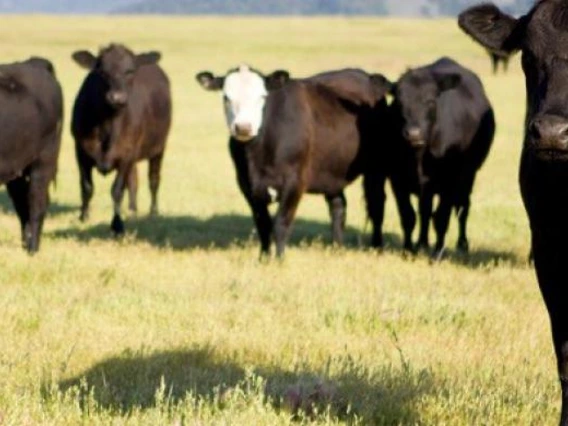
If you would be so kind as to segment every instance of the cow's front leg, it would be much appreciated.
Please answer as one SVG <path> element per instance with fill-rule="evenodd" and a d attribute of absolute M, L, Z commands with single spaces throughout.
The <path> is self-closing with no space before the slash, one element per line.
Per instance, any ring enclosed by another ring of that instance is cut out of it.
<path fill-rule="evenodd" d="M 371 243 L 372 247 L 379 248 L 383 246 L 383 237 L 382 228 L 384 217 L 384 209 L 386 197 L 384 186 L 387 177 L 368 173 L 363 177 L 363 187 L 367 213 L 372 223 L 372 238 Z"/>
<path fill-rule="evenodd" d="M 282 257 L 284 253 L 286 244 L 290 234 L 292 222 L 293 222 L 302 193 L 302 187 L 298 178 L 287 182 L 284 186 L 281 192 L 280 201 L 277 213 L 274 220 L 274 232 L 276 247 L 276 253 L 277 257 Z"/>
<path fill-rule="evenodd" d="M 114 215 L 111 224 L 111 229 L 116 235 L 120 235 L 124 233 L 124 224 L 121 215 L 121 204 L 131 167 L 130 165 L 128 166 L 123 166 L 119 167 L 111 190 L 111 194 L 113 202 Z"/>
<path fill-rule="evenodd" d="M 22 246 L 26 249 L 28 246 L 28 242 L 31 238 L 31 233 L 29 217 L 30 213 L 29 206 L 29 175 L 23 175 L 7 183 L 7 189 L 21 224 L 21 232 Z"/>
<path fill-rule="evenodd" d="M 329 209 L 332 225 L 332 233 L 333 243 L 340 245 L 342 245 L 343 241 L 346 218 L 346 207 L 347 203 L 343 191 L 337 195 L 333 196 L 326 195 L 326 199 Z"/>
<path fill-rule="evenodd" d="M 48 188 L 50 180 L 50 175 L 47 167 L 38 166 L 31 169 L 30 174 L 28 201 L 29 209 L 29 236 L 26 232 L 27 241 L 24 244 L 29 253 L 34 253 L 39 250 L 40 240 L 44 219 L 47 211 L 49 200 L 49 195 Z"/>
<path fill-rule="evenodd" d="M 433 195 L 432 191 L 426 185 L 421 188 L 419 199 L 420 228 L 419 237 L 417 247 L 418 250 L 428 250 L 429 246 L 429 231 L 430 221 L 432 217 L 432 213 Z"/>

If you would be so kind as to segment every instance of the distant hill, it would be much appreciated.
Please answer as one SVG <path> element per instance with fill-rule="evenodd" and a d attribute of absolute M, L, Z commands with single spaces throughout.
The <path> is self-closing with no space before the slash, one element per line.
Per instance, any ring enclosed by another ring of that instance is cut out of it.
<path fill-rule="evenodd" d="M 454 15 L 467 6 L 479 3 L 485 0 L 0 0 L 0 13 L 64 13 L 87 14 L 93 13 L 164 14 L 214 14 L 303 15 L 389 15 L 422 16 Z M 498 4 L 505 7 L 508 12 L 517 14 L 527 11 L 534 0 L 493 0 Z"/>
<path fill-rule="evenodd" d="M 142 0 L 137 3 L 117 9 L 117 13 L 142 13 L 189 14 L 231 14 L 285 15 L 309 15 L 362 14 L 385 15 L 389 13 L 385 0 L 240 0 L 236 1 L 226 0 Z"/>

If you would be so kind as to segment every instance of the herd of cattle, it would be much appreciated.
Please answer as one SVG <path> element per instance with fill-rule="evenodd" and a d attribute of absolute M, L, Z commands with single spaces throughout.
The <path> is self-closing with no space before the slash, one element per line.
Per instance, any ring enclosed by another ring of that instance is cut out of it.
<path fill-rule="evenodd" d="M 442 58 L 434 63 L 405 72 L 394 84 L 381 75 L 354 69 L 332 71 L 297 80 L 281 69 L 267 76 L 244 64 L 220 77 L 206 71 L 195 76 L 204 89 L 222 91 L 230 139 L 229 144 L 239 187 L 252 211 L 263 255 L 269 253 L 273 238 L 278 256 L 282 255 L 300 199 L 304 193 L 324 194 L 330 209 L 334 242 L 342 242 L 346 211 L 345 187 L 361 175 L 367 211 L 373 225 L 372 246 L 381 247 L 386 179 L 390 180 L 400 215 L 406 250 L 429 248 L 428 229 L 432 220 L 437 235 L 433 256 L 442 256 L 450 216 L 454 209 L 459 219 L 458 249 L 468 251 L 467 222 L 475 176 L 490 151 L 495 129 L 493 110 L 476 75 L 449 58 Z M 534 262 L 541 291 L 549 313 L 562 393 L 561 425 L 568 426 L 568 284 L 564 266 L 568 257 L 568 47 L 568 0 L 538 0 L 527 14 L 515 19 L 489 3 L 467 9 L 459 15 L 459 27 L 490 52 L 495 62 L 521 50 L 526 83 L 527 107 L 520 173 L 521 193 L 530 222 Z M 113 44 L 94 55 L 86 51 L 75 52 L 72 59 L 89 71 L 75 101 L 71 125 L 79 168 L 82 200 L 81 219 L 87 219 L 93 190 L 92 170 L 95 166 L 103 174 L 117 170 L 112 192 L 114 211 L 111 227 L 117 235 L 125 231 L 120 211 L 124 190 L 128 188 L 130 210 L 136 210 L 137 162 L 148 158 L 152 213 L 156 213 L 161 164 L 171 121 L 171 99 L 168 78 L 157 64 L 160 56 L 156 51 L 137 55 L 124 46 Z M 30 252 L 37 251 L 48 200 L 48 184 L 55 178 L 62 128 L 62 93 L 50 61 L 35 56 L 27 61 L 0 66 L 0 101 L 4 107 L 0 116 L 0 183 L 5 183 L 21 224 L 23 245 Z M 418 195 L 420 228 L 417 245 L 411 240 L 417 217 L 410 201 L 412 194 Z M 274 220 L 267 212 L 270 202 L 279 202 Z M 439 195 L 438 206 L 433 214 L 433 195 Z"/>

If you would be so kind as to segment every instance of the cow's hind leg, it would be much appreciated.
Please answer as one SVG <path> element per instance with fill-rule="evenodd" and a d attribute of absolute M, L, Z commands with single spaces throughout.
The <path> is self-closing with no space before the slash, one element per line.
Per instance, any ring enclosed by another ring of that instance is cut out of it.
<path fill-rule="evenodd" d="M 160 183 L 161 173 L 161 169 L 163 154 L 159 154 L 149 160 L 149 167 L 148 171 L 149 175 L 149 183 L 151 195 L 151 200 L 150 215 L 158 215 L 158 206 L 157 195 Z"/>
<path fill-rule="evenodd" d="M 137 214 L 137 198 L 138 180 L 138 176 L 137 169 L 136 165 L 133 165 L 129 173 L 127 186 L 128 186 L 129 205 L 129 209 L 133 214 Z"/>
<path fill-rule="evenodd" d="M 80 178 L 81 199 L 82 203 L 81 206 L 80 221 L 86 221 L 89 217 L 89 212 L 90 202 L 94 192 L 94 187 L 92 177 L 93 162 L 80 148 L 76 148 L 76 154 L 78 163 Z"/>
<path fill-rule="evenodd" d="M 290 235 L 291 227 L 302 193 L 299 183 L 295 180 L 294 182 L 288 182 L 283 188 L 277 213 L 274 222 L 274 231 L 276 246 L 276 253 L 277 257 L 282 257 L 284 253 L 286 243 Z"/>
<path fill-rule="evenodd" d="M 470 206 L 469 196 L 467 201 L 462 204 L 458 207 L 457 211 L 459 226 L 459 234 L 456 248 L 463 253 L 468 253 L 469 249 L 469 243 L 467 237 L 467 222 L 469 214 Z"/>
<path fill-rule="evenodd" d="M 121 217 L 121 208 L 122 200 L 128 177 L 130 170 L 129 168 L 120 168 L 117 170 L 117 174 L 111 190 L 111 194 L 113 201 L 113 205 L 114 213 L 113 218 L 111 224 L 111 229 L 116 235 L 120 235 L 124 233 L 124 223 Z"/>
<path fill-rule="evenodd" d="M 395 177 L 391 177 L 391 186 L 394 193 L 400 218 L 404 236 L 403 248 L 408 251 L 413 251 L 414 249 L 412 241 L 412 234 L 416 224 L 416 214 L 410 200 L 410 192 L 406 186 L 400 182 Z"/>
<path fill-rule="evenodd" d="M 29 176 L 21 176 L 7 183 L 7 187 L 8 193 L 12 201 L 21 225 L 21 233 L 22 245 L 26 248 L 31 238 L 31 233 L 29 221 L 29 180 L 28 182 Z"/>
<path fill-rule="evenodd" d="M 346 208 L 347 204 L 345 196 L 343 192 L 342 192 L 337 195 L 333 196 L 326 195 L 326 200 L 328 205 L 332 223 L 332 236 L 334 244 L 342 245 L 343 241 L 346 218 Z"/>

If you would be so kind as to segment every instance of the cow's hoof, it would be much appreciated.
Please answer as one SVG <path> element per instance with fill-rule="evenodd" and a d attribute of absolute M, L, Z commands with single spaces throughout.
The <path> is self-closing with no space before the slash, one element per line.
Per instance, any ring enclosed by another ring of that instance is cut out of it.
<path fill-rule="evenodd" d="M 125 230 L 124 225 L 124 223 L 120 217 L 121 216 L 115 215 L 111 223 L 111 229 L 114 234 L 118 236 L 123 235 Z"/>
<path fill-rule="evenodd" d="M 463 254 L 468 254 L 469 252 L 469 245 L 467 240 L 459 240 L 456 247 L 459 252 Z"/>
<path fill-rule="evenodd" d="M 431 256 L 431 262 L 436 263 L 442 261 L 444 257 L 445 253 L 445 247 L 441 247 L 443 248 L 436 248 L 433 252 Z"/>

